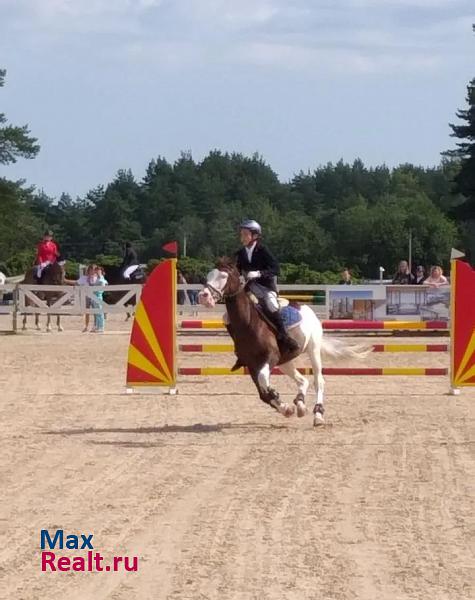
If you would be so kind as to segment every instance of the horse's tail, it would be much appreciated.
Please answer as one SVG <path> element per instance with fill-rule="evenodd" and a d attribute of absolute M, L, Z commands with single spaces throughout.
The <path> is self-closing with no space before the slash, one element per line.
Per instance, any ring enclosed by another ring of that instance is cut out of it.
<path fill-rule="evenodd" d="M 341 340 L 333 338 L 330 338 L 323 336 L 322 341 L 322 354 L 337 359 L 353 358 L 362 359 L 368 356 L 372 351 L 372 347 L 364 345 L 350 345 Z"/>

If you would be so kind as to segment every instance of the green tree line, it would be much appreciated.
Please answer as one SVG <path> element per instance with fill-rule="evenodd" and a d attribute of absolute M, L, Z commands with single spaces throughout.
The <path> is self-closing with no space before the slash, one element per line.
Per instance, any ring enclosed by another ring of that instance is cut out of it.
<path fill-rule="evenodd" d="M 456 113 L 467 125 L 452 125 L 453 135 L 466 140 L 433 167 L 404 164 L 392 169 L 384 165 L 369 168 L 360 160 L 318 166 L 312 171 L 298 173 L 289 182 L 282 182 L 262 156 L 212 151 L 200 162 L 184 152 L 173 164 L 161 157 L 149 161 L 144 178 L 138 181 L 130 170 L 120 170 L 112 181 L 92 189 L 83 197 L 73 198 L 66 192 L 56 199 L 18 182 L 0 178 L 0 268 L 9 274 L 21 273 L 32 263 L 34 247 L 46 227 L 52 228 L 64 254 L 69 260 L 82 261 L 121 255 L 123 241 L 134 242 L 143 263 L 163 256 L 162 245 L 171 240 L 179 240 L 182 252 L 185 236 L 188 256 L 211 264 L 216 257 L 233 253 L 238 248 L 237 225 L 244 216 L 258 220 L 264 229 L 265 242 L 286 266 L 287 279 L 304 282 L 316 277 L 315 272 L 336 272 L 347 266 L 360 276 L 375 278 L 381 265 L 390 274 L 400 259 L 408 257 L 408 237 L 411 232 L 414 263 L 427 265 L 440 264 L 447 267 L 451 246 L 457 246 L 469 251 L 471 247 L 475 200 L 473 179 L 475 103 L 473 79 L 468 88 L 469 109 Z M 39 149 L 26 127 L 8 126 L 4 115 L 0 113 L 0 164 L 7 164 L 19 157 L 32 159 Z M 0 71 L 0 87 L 6 73 Z"/>

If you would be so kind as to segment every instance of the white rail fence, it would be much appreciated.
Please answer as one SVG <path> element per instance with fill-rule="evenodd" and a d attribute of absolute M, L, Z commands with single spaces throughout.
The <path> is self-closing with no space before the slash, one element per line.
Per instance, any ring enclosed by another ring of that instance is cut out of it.
<path fill-rule="evenodd" d="M 379 284 L 348 285 L 333 285 L 285 284 L 279 286 L 280 294 L 310 305 L 320 318 L 379 320 L 447 320 L 449 313 L 449 285 L 436 289 L 425 286 L 399 286 Z M 29 285 L 11 282 L 0 287 L 0 315 L 12 315 L 13 328 L 16 332 L 17 315 L 42 314 L 79 316 L 85 314 L 112 313 L 129 313 L 133 311 L 133 307 L 127 304 L 138 304 L 143 286 L 136 284 L 127 285 L 83 286 L 73 285 L 53 286 Z M 199 284 L 179 284 L 177 288 L 178 296 L 177 312 L 179 316 L 185 315 L 196 316 L 204 312 L 210 317 L 221 315 L 225 307 L 221 304 L 210 310 L 195 304 L 197 292 L 203 287 Z M 104 292 L 105 298 L 100 302 L 95 294 L 98 290 Z"/>
<path fill-rule="evenodd" d="M 143 286 L 136 284 L 128 285 L 82 286 L 67 285 L 61 286 L 55 286 L 20 284 L 7 284 L 0 287 L 0 314 L 12 316 L 12 331 L 17 331 L 18 316 L 28 315 L 45 314 L 65 316 L 78 316 L 86 314 L 113 313 L 130 313 L 135 309 L 131 305 L 139 302 Z M 96 292 L 104 292 L 106 298 L 102 299 L 97 297 Z"/>

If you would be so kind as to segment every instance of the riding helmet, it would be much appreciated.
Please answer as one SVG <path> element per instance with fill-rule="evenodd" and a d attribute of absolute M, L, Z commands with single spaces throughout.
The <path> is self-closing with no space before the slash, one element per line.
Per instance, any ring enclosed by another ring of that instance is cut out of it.
<path fill-rule="evenodd" d="M 250 231 L 259 235 L 261 235 L 262 231 L 260 224 L 256 221 L 251 219 L 244 219 L 240 224 L 239 229 L 246 229 Z"/>

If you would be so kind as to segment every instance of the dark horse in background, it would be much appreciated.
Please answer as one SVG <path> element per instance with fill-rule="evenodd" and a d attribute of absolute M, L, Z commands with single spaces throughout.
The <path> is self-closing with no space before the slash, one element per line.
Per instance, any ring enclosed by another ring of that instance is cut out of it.
<path fill-rule="evenodd" d="M 65 285 L 65 275 L 64 262 L 56 262 L 48 265 L 44 268 L 39 279 L 36 274 L 36 265 L 26 272 L 22 284 L 39 285 Z M 54 304 L 65 292 L 46 291 L 44 292 L 35 292 L 39 298 L 46 302 L 47 306 Z M 51 333 L 51 314 L 47 313 L 47 320 L 46 331 Z M 39 313 L 35 313 L 35 321 L 36 329 L 40 331 L 39 318 Z M 23 314 L 23 321 L 22 330 L 27 330 L 27 314 Z M 59 314 L 57 314 L 57 328 L 59 332 L 63 331 Z M 26 304 L 30 305 L 33 303 L 26 298 Z"/>
<path fill-rule="evenodd" d="M 134 284 L 145 285 L 147 277 L 145 271 L 139 266 L 136 271 L 132 274 L 130 278 L 125 278 L 123 274 L 123 268 L 120 266 L 104 266 L 104 272 L 105 278 L 109 285 L 130 285 Z M 104 292 L 104 301 L 109 304 L 116 304 L 127 292 L 116 291 Z M 135 295 L 126 304 L 126 306 L 135 306 L 136 302 Z M 132 313 L 127 313 L 126 321 L 131 318 Z"/>

